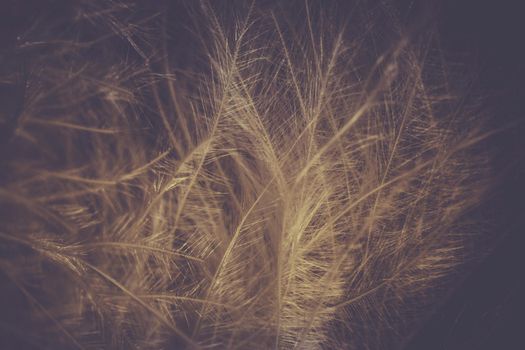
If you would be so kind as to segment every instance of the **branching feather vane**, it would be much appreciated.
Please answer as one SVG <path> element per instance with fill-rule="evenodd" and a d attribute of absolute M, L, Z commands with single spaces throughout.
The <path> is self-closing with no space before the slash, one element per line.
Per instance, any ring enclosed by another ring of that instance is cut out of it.
<path fill-rule="evenodd" d="M 117 1 L 80 1 L 67 7 L 69 14 L 59 21 L 45 18 L 27 33 L 12 54 L 24 67 L 5 74 L 5 82 L 23 81 L 25 98 L 19 113 L 2 124 L 11 126 L 2 150 L 1 216 L 0 237 L 3 295 L 24 295 L 24 316 L 15 323 L 29 343 L 46 348 L 152 348 L 304 349 L 327 348 L 378 349 L 398 347 L 444 289 L 456 268 L 469 253 L 466 248 L 473 231 L 461 218 L 482 199 L 486 157 L 471 150 L 485 136 L 479 128 L 465 127 L 469 112 L 447 89 L 444 68 L 430 58 L 430 53 L 405 38 L 379 5 L 375 15 L 356 5 L 352 16 L 341 24 L 319 5 L 299 3 L 292 10 L 283 5 L 267 8 L 259 4 L 185 4 L 197 24 L 190 32 L 195 42 L 177 57 L 185 40 L 170 36 L 170 12 Z M 13 322 L 8 313 L 2 323 Z"/>

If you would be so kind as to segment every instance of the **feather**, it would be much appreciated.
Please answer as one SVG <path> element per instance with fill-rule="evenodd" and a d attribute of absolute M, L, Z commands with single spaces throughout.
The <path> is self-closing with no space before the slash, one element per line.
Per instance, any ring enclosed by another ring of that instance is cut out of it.
<path fill-rule="evenodd" d="M 387 7 L 368 8 L 356 3 L 346 21 L 323 5 L 312 3 L 266 6 L 261 3 L 185 3 L 178 10 L 191 14 L 192 22 L 173 23 L 173 8 L 120 1 L 80 1 L 63 6 L 64 16 L 42 15 L 24 35 L 12 59 L 23 59 L 28 69 L 25 98 L 13 136 L 2 153 L 0 268 L 6 282 L 0 287 L 3 300 L 21 293 L 26 301 L 12 311 L 23 315 L 12 325 L 41 348 L 76 348 L 153 349 L 170 348 L 315 349 L 320 348 L 387 349 L 398 348 L 441 296 L 445 295 L 461 266 L 473 253 L 469 249 L 482 234 L 464 215 L 481 202 L 489 181 L 486 170 L 489 156 L 475 148 L 487 135 L 467 104 L 447 86 L 443 62 L 436 61 L 430 44 L 405 36 Z M 180 30 L 195 41 L 186 45 Z M 1 324 L 12 322 L 8 311 Z"/>

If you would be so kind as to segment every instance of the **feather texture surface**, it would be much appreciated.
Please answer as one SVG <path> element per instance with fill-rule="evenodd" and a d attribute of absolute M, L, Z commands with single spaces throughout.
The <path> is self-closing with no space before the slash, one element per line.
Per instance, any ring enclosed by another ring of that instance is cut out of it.
<path fill-rule="evenodd" d="M 480 236 L 479 228 L 467 221 L 466 213 L 481 202 L 487 183 L 487 156 L 475 148 L 489 134 L 447 82 L 447 69 L 432 45 L 404 33 L 390 8 L 379 2 L 374 6 L 332 4 L 333 8 L 313 2 L 267 5 L 263 2 L 185 2 L 162 6 L 120 1 L 78 1 L 68 4 L 53 2 L 64 16 L 46 12 L 22 36 L 6 58 L 1 82 L 18 86 L 22 97 L 14 113 L 3 116 L 0 242 L 3 304 L 7 310 L 1 324 L 28 348 L 133 349 L 223 348 L 228 349 L 392 349 L 400 346 L 443 294 Z M 348 17 L 335 14 L 348 9 Z"/>

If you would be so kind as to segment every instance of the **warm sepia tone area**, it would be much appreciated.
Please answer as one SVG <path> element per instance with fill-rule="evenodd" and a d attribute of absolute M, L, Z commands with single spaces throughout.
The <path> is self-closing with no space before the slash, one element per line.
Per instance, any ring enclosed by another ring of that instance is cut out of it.
<path fill-rule="evenodd" d="M 9 2 L 0 58 L 0 343 L 2 349 L 428 349 L 417 337 L 475 268 L 481 266 L 511 229 L 497 226 L 503 219 L 490 208 L 501 207 L 502 189 L 516 165 L 497 166 L 503 147 L 497 142 L 521 127 L 518 118 L 494 118 L 499 109 L 487 107 L 488 94 L 465 57 L 452 55 L 435 15 L 440 7 L 437 2 L 340 1 L 194 1 L 48 0 Z"/>

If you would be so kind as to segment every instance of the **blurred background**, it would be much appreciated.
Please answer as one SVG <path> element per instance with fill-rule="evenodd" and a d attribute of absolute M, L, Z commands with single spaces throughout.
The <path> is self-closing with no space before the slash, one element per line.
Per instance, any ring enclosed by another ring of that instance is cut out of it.
<path fill-rule="evenodd" d="M 487 219 L 493 223 L 489 228 L 498 236 L 497 241 L 491 243 L 492 252 L 468 273 L 458 287 L 417 332 L 406 348 L 410 350 L 423 349 L 525 349 L 525 230 L 525 122 L 525 87 L 525 22 L 523 16 L 525 3 L 520 1 L 468 0 L 445 0 L 436 2 L 437 15 L 435 19 L 444 55 L 472 71 L 474 77 L 473 88 L 483 96 L 483 106 L 487 109 L 495 128 L 509 125 L 508 129 L 498 135 L 488 144 L 496 153 L 494 168 L 499 175 L 499 179 L 485 208 L 478 214 L 483 221 Z M 425 1 L 411 1 L 409 5 L 417 12 Z"/>

